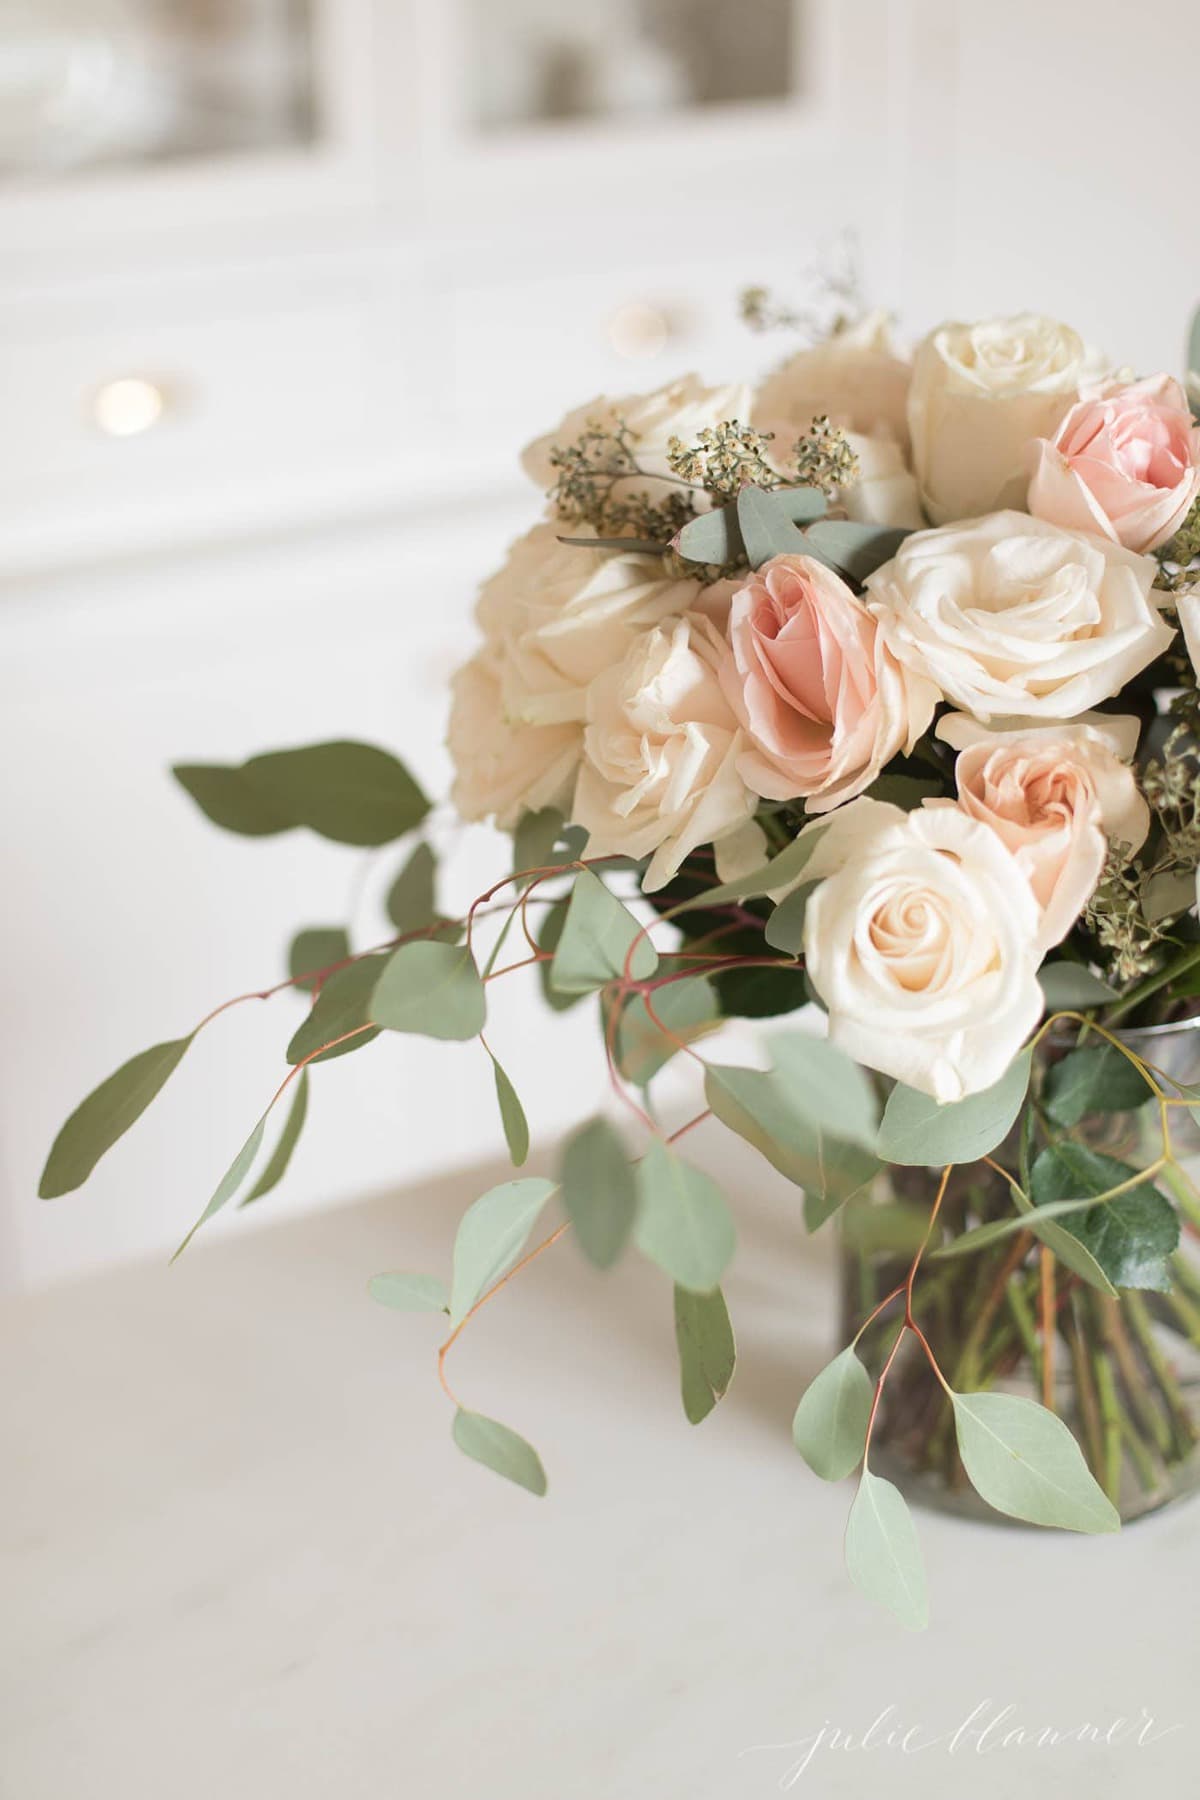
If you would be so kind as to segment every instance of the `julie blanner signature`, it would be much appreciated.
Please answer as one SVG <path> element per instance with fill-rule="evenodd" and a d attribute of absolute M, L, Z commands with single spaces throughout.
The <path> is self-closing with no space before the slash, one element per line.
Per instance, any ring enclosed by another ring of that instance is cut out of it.
<path fill-rule="evenodd" d="M 908 1756 L 935 1751 L 964 1758 L 1008 1753 L 1079 1749 L 1107 1751 L 1144 1749 L 1183 1729 L 1182 1724 L 1159 1720 L 1143 1705 L 1135 1716 L 1119 1716 L 1059 1724 L 1025 1714 L 1014 1704 L 983 1699 L 960 1720 L 939 1731 L 905 1719 L 897 1704 L 886 1705 L 864 1729 L 849 1729 L 825 1719 L 814 1731 L 790 1741 L 749 1745 L 739 1755 L 780 1759 L 776 1787 L 787 1792 L 826 1755 L 855 1755 L 884 1752 Z"/>

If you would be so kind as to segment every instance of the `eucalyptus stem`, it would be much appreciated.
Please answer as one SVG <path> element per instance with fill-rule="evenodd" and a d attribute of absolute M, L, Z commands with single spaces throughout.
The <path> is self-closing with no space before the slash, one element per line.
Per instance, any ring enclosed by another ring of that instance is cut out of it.
<path fill-rule="evenodd" d="M 1105 1491 L 1114 1506 L 1119 1504 L 1122 1455 L 1122 1419 L 1111 1364 L 1105 1354 L 1098 1348 L 1092 1348 L 1091 1360 L 1101 1418 L 1103 1456 L 1101 1480 Z"/>
<path fill-rule="evenodd" d="M 1167 1359 L 1155 1331 L 1145 1302 L 1140 1294 L 1130 1291 L 1124 1295 L 1123 1304 L 1124 1312 L 1138 1342 L 1143 1356 L 1157 1383 L 1166 1405 L 1172 1428 L 1177 1454 L 1184 1454 L 1195 1443 L 1196 1429 L 1176 1376 Z"/>

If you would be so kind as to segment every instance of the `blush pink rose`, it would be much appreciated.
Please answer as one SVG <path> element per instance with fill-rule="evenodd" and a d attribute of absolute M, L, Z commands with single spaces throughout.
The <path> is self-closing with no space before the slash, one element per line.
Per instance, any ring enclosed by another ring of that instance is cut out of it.
<path fill-rule="evenodd" d="M 751 574 L 732 596 L 726 633 L 728 649 L 720 671 L 723 688 L 745 732 L 746 744 L 738 759 L 738 773 L 753 792 L 771 799 L 804 798 L 811 813 L 826 812 L 865 790 L 897 751 L 911 748 L 929 723 L 940 694 L 932 683 L 902 666 L 885 647 L 874 617 L 838 575 L 818 560 L 801 555 L 779 555 Z"/>
<path fill-rule="evenodd" d="M 1043 953 L 1066 936 L 1091 897 L 1102 872 L 1110 842 L 1119 842 L 1136 852 L 1149 830 L 1149 812 L 1129 765 L 1137 749 L 1140 726 L 1136 717 L 1091 713 L 1061 724 L 1014 720 L 996 731 L 962 714 L 948 714 L 939 721 L 935 734 L 958 751 L 955 772 L 960 808 L 995 831 L 1025 874 L 1041 912 L 1037 944 Z"/>
<path fill-rule="evenodd" d="M 1200 491 L 1200 427 L 1195 427 L 1182 386 L 1168 375 L 1161 374 L 1126 385 L 1109 387 L 1071 407 L 1052 439 L 1035 439 L 1033 475 L 1027 501 L 1031 513 L 1061 527 L 1097 533 L 1140 553 L 1166 542 L 1179 528 Z"/>

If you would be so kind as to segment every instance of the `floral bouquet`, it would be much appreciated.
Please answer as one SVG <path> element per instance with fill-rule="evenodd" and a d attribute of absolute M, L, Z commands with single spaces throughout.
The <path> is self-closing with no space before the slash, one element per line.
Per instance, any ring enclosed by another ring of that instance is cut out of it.
<path fill-rule="evenodd" d="M 475 1043 L 493 1066 L 499 1121 L 514 1167 L 529 1151 L 527 1115 L 486 1031 L 490 984 L 526 969 L 556 1011 L 594 998 L 615 1101 L 569 1136 L 552 1179 L 515 1177 L 477 1199 L 459 1224 L 449 1276 L 392 1271 L 369 1283 L 383 1305 L 447 1315 L 437 1361 L 461 1450 L 538 1495 L 547 1487 L 538 1453 L 509 1427 L 460 1405 L 446 1377 L 447 1352 L 497 1288 L 568 1232 L 598 1268 L 635 1248 L 671 1281 L 684 1413 L 699 1423 L 729 1388 L 735 1341 L 720 1283 L 736 1250 L 733 1208 L 683 1139 L 711 1116 L 794 1181 L 805 1227 L 841 1221 L 847 1345 L 797 1400 L 795 1446 L 822 1478 L 860 1473 L 845 1544 L 851 1578 L 914 1627 L 928 1614 L 921 1558 L 902 1488 L 1049 1526 L 1100 1533 L 1184 1490 L 1196 1471 L 1200 1279 L 1190 1254 L 1200 1215 L 1192 1172 L 1200 1091 L 1196 874 L 1200 851 L 1200 433 L 1178 380 L 1118 371 L 1063 324 L 1028 316 L 939 327 L 906 360 L 874 317 L 798 351 L 756 390 L 680 380 L 654 393 L 582 406 L 523 456 L 548 504 L 479 596 L 480 648 L 455 677 L 450 726 L 456 812 L 512 832 L 512 869 L 457 915 L 439 904 L 427 798 L 385 750 L 345 741 L 259 755 L 240 766 L 180 765 L 174 774 L 212 822 L 252 837 L 304 827 L 349 846 L 411 842 L 388 895 L 386 940 L 362 948 L 337 926 L 301 930 L 282 981 L 307 1007 L 286 1048 L 288 1072 L 199 1217 L 261 1197 L 282 1178 L 304 1121 L 310 1069 L 395 1031 Z M 136 1055 L 80 1105 L 55 1140 L 40 1187 L 46 1198 L 72 1191 L 164 1085 L 196 1031 Z M 729 1067 L 702 1053 L 721 1020 L 786 1015 L 762 1068 Z M 695 1070 L 696 1117 L 668 1132 L 654 1100 L 656 1075 L 675 1056 Z M 286 1120 L 258 1169 L 269 1119 L 286 1095 Z"/>

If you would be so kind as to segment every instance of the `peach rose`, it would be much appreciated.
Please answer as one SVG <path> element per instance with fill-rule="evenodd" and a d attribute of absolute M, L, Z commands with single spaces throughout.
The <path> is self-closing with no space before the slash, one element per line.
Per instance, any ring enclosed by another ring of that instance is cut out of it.
<path fill-rule="evenodd" d="M 1000 837 L 1028 879 L 1042 913 L 1037 942 L 1042 953 L 1065 938 L 1095 890 L 1111 840 L 1137 851 L 1149 833 L 1149 812 L 1129 766 L 1138 745 L 1139 721 L 1133 717 L 1090 713 L 1064 725 L 1015 720 L 994 731 L 959 713 L 941 718 L 935 733 L 959 752 L 955 772 L 960 808 L 991 827 Z"/>
<path fill-rule="evenodd" d="M 738 758 L 738 772 L 753 791 L 771 799 L 805 798 L 809 812 L 826 812 L 865 789 L 900 748 L 910 749 L 929 723 L 940 694 L 932 683 L 906 669 L 887 650 L 874 617 L 840 577 L 816 558 L 787 554 L 773 558 L 745 580 L 733 596 L 727 628 L 728 649 L 721 668 L 721 684 L 746 733 L 746 746 Z"/>
<path fill-rule="evenodd" d="M 1028 501 L 1030 512 L 1064 528 L 1095 532 L 1140 553 L 1165 543 L 1179 528 L 1200 491 L 1200 426 L 1194 426 L 1183 387 L 1167 374 L 1160 374 L 1126 385 L 1113 385 L 1071 407 L 1052 438 L 1037 438 Z"/>

